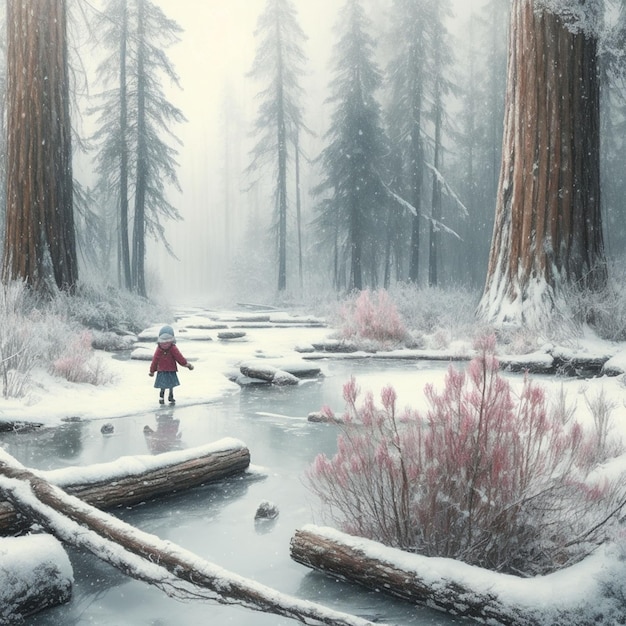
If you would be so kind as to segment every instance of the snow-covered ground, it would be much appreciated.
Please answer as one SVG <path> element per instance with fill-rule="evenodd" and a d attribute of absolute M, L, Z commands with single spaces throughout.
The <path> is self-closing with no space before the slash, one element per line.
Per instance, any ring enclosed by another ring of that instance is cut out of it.
<path fill-rule="evenodd" d="M 323 340 L 331 332 L 326 328 L 270 327 L 266 324 L 246 320 L 259 318 L 241 311 L 223 311 L 213 314 L 193 310 L 179 311 L 174 327 L 179 349 L 194 365 L 194 371 L 179 367 L 179 378 L 181 385 L 176 391 L 177 407 L 209 402 L 225 394 L 237 392 L 240 387 L 228 379 L 227 375 L 234 370 L 239 362 L 256 357 L 274 357 L 273 362 L 287 357 L 292 361 L 299 356 L 293 349 L 300 343 Z M 131 358 L 120 358 L 119 354 L 97 351 L 96 356 L 113 378 L 111 383 L 99 386 L 71 383 L 43 371 L 33 372 L 33 388 L 24 399 L 0 399 L 0 420 L 34 422 L 53 425 L 69 418 L 94 419 L 114 418 L 145 411 L 158 403 L 158 392 L 153 386 L 155 379 L 148 376 L 150 360 L 156 347 L 156 336 L 159 329 L 168 320 L 162 320 L 141 333 Z M 243 338 L 234 340 L 219 340 L 218 333 L 227 329 L 202 329 L 195 326 L 223 325 L 246 333 Z M 305 316 L 296 318 L 278 313 L 272 316 L 272 320 L 307 320 Z"/>
<path fill-rule="evenodd" d="M 269 322 L 254 321 L 252 314 L 239 311 L 208 312 L 191 309 L 179 312 L 174 326 L 179 349 L 196 366 L 192 372 L 182 368 L 179 374 L 181 385 L 176 391 L 177 407 L 210 403 L 224 395 L 238 393 L 240 388 L 227 377 L 237 370 L 240 363 L 256 359 L 276 367 L 303 361 L 311 356 L 297 350 L 328 339 L 333 329 L 306 325 L 308 316 L 271 312 Z M 27 397 L 20 400 L 0 400 L 0 419 L 38 422 L 53 426 L 69 418 L 105 420 L 147 411 L 158 405 L 158 392 L 153 387 L 154 379 L 148 376 L 149 362 L 155 347 L 155 337 L 162 323 L 157 322 L 143 332 L 130 359 L 103 352 L 96 355 L 114 376 L 113 382 L 97 387 L 86 384 L 71 384 L 42 372 L 35 375 L 36 386 Z M 593 428 L 593 418 L 588 403 L 602 393 L 613 408 L 612 435 L 626 441 L 626 386 L 621 376 L 582 379 L 543 376 L 534 378 L 546 388 L 549 396 L 565 391 L 569 403 L 576 406 L 575 418 L 587 427 Z M 445 368 L 416 367 L 405 369 L 391 380 L 374 369 L 356 380 L 363 390 L 372 390 L 376 398 L 384 385 L 393 384 L 398 394 L 398 406 L 408 405 L 419 410 L 427 407 L 422 392 L 425 383 L 442 384 Z M 457 573 L 478 583 L 484 581 L 485 593 L 497 587 L 501 599 L 520 605 L 520 595 L 542 593 L 542 603 L 551 601 L 544 579 L 525 582 L 497 575 L 497 586 L 489 575 L 473 574 L 464 566 Z M 598 555 L 549 579 L 550 583 L 558 579 L 557 589 L 575 589 L 574 601 L 599 585 L 597 581 Z M 588 338 L 577 347 L 576 354 L 614 356 L 613 361 L 620 364 L 621 346 L 610 345 Z M 226 329 L 210 328 L 214 324 L 226 325 L 228 330 L 240 330 L 246 333 L 241 339 L 221 340 L 217 334 Z M 625 465 L 620 457 L 612 463 L 610 470 L 613 475 L 621 473 Z M 514 388 L 522 386 L 522 375 L 509 376 Z M 619 559 L 618 555 L 610 560 L 613 573 Z M 339 400 L 332 408 L 339 412 L 344 408 Z M 398 559 L 404 564 L 411 555 L 404 555 Z M 469 345 L 457 350 L 472 350 Z M 595 587 L 590 582 L 590 577 L 596 581 Z"/>
<path fill-rule="evenodd" d="M 179 367 L 180 386 L 176 391 L 177 406 L 188 406 L 210 402 L 226 394 L 237 393 L 241 388 L 228 377 L 238 370 L 239 364 L 256 358 L 272 366 L 295 366 L 313 356 L 302 351 L 313 344 L 330 340 L 333 328 L 306 324 L 318 320 L 305 314 L 274 312 L 261 314 L 269 317 L 270 322 L 258 321 L 259 314 L 242 311 L 204 311 L 198 308 L 178 311 L 174 325 L 179 349 L 194 365 L 194 371 Z M 141 333 L 130 358 L 120 358 L 120 354 L 97 351 L 96 356 L 112 378 L 111 382 L 100 386 L 72 383 L 41 370 L 33 372 L 32 390 L 22 399 L 0 399 L 0 420 L 32 422 L 54 425 L 69 419 L 107 419 L 143 412 L 158 403 L 158 391 L 153 387 L 154 379 L 148 376 L 149 363 L 156 346 L 156 335 L 162 323 L 158 321 Z M 551 393 L 565 389 L 570 403 L 576 405 L 576 418 L 584 424 L 592 425 L 592 417 L 586 401 L 601 392 L 614 406 L 614 435 L 626 437 L 626 384 L 622 375 L 583 379 L 564 377 L 534 377 Z M 426 407 L 421 391 L 426 383 L 440 384 L 446 372 L 441 369 L 417 367 L 411 374 L 390 380 L 371 374 L 357 381 L 363 391 L 372 390 L 376 398 L 384 385 L 393 384 L 398 394 L 398 406 L 409 404 L 418 410 Z M 586 337 L 573 348 L 543 347 L 531 356 L 535 362 L 542 362 L 548 349 L 573 358 L 611 356 L 609 363 L 619 369 L 626 369 L 626 347 Z M 469 340 L 441 350 L 413 351 L 413 353 L 441 358 L 472 355 L 472 348 Z M 217 334 L 226 330 L 245 332 L 242 339 L 220 340 Z M 505 360 L 522 364 L 528 356 L 503 356 Z M 397 358 L 406 358 L 411 351 L 403 350 L 396 352 Z M 521 376 L 512 376 L 513 387 L 521 385 Z M 394 356 L 393 351 L 379 354 L 386 359 Z M 347 355 L 350 359 L 366 356 L 359 353 Z M 327 358 L 345 358 L 345 356 L 328 354 Z"/>

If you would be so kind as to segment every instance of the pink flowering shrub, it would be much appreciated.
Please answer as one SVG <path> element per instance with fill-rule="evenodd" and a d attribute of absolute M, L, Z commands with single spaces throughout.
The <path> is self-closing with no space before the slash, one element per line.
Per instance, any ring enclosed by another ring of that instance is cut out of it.
<path fill-rule="evenodd" d="M 52 373 L 71 382 L 89 383 L 95 385 L 103 384 L 109 381 L 111 377 L 104 370 L 100 360 L 95 357 L 91 346 L 92 336 L 90 332 L 85 330 L 75 336 L 66 344 L 60 357 L 52 362 Z"/>
<path fill-rule="evenodd" d="M 552 415 L 542 389 L 526 378 L 520 397 L 516 397 L 508 382 L 500 375 L 492 338 L 480 340 L 481 353 L 463 373 L 450 366 L 442 392 L 429 385 L 424 390 L 430 406 L 425 416 L 408 409 L 398 414 L 394 389 L 388 386 L 381 391 L 382 408 L 377 407 L 370 392 L 359 405 L 360 390 L 353 377 L 344 387 L 345 423 L 333 459 L 320 454 L 306 473 L 309 485 L 321 499 L 331 519 L 345 531 L 421 554 L 454 558 L 494 570 L 532 575 L 549 571 L 580 559 L 604 539 L 624 500 L 624 488 L 617 484 L 584 482 L 597 460 L 596 433 L 586 434 L 575 420 L 564 424 L 560 414 Z"/>
<path fill-rule="evenodd" d="M 403 341 L 407 335 L 406 328 L 396 307 L 385 289 L 374 292 L 367 290 L 361 291 L 356 298 L 346 303 L 340 312 L 341 324 L 340 330 L 341 336 L 345 339 L 372 341 L 382 345 L 396 344 Z"/>

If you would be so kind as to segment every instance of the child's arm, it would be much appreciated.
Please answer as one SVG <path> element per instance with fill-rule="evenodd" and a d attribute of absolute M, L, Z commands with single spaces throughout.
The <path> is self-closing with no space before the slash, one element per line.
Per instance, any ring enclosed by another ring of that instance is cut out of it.
<path fill-rule="evenodd" d="M 151 362 L 149 373 L 149 376 L 153 376 L 155 372 L 158 368 L 158 362 L 159 358 L 158 351 L 159 353 L 159 348 L 157 348 L 154 353 L 153 358 Z"/>
<path fill-rule="evenodd" d="M 181 366 L 186 367 L 190 370 L 194 369 L 193 365 L 184 357 L 176 345 L 172 345 L 171 352 L 172 355 L 175 359 Z"/>

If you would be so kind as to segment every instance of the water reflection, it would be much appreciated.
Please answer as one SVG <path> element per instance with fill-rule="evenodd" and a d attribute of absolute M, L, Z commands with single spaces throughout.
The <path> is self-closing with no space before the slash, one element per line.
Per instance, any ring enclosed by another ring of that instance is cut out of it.
<path fill-rule="evenodd" d="M 258 476 L 243 475 L 215 483 L 202 486 L 183 492 L 174 493 L 163 499 L 146 502 L 136 506 L 120 509 L 115 512 L 117 517 L 147 532 L 158 535 L 162 539 L 173 538 L 175 533 L 183 527 L 188 537 L 194 537 L 196 533 L 200 535 L 207 532 L 211 525 L 220 522 L 226 508 L 234 502 L 244 497 L 250 485 L 263 478 Z"/>
<path fill-rule="evenodd" d="M 184 448 L 181 438 L 182 433 L 179 432 L 180 420 L 174 418 L 173 409 L 165 409 L 167 410 L 155 412 L 156 430 L 149 425 L 145 425 L 143 431 L 147 446 L 151 453 L 156 454 Z"/>
<path fill-rule="evenodd" d="M 392 625 L 405 626 L 448 626 L 454 624 L 468 626 L 477 623 L 466 618 L 455 618 L 434 609 L 413 605 L 407 602 L 398 601 L 391 597 L 376 591 L 364 589 L 317 571 L 311 571 L 302 577 L 296 596 L 304 598 L 323 598 L 324 602 L 339 610 L 353 614 L 375 623 L 382 622 Z"/>
<path fill-rule="evenodd" d="M 0 439 L 3 447 L 6 451 L 28 467 L 40 469 L 51 469 L 70 464 L 78 463 L 84 448 L 85 431 L 82 424 L 78 423 L 64 424 L 55 428 L 43 428 L 32 431 L 11 431 L 2 433 Z"/>
<path fill-rule="evenodd" d="M 54 429 L 51 443 L 53 447 L 53 454 L 55 454 L 60 458 L 68 460 L 72 460 L 79 457 L 83 448 L 83 429 L 79 423 L 70 423 Z"/>

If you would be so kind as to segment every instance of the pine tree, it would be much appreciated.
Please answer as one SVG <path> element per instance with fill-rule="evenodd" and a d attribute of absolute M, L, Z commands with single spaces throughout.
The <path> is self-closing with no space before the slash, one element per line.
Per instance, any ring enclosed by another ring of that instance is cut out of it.
<path fill-rule="evenodd" d="M 458 174 L 454 183 L 468 210 L 469 220 L 451 215 L 451 227 L 461 235 L 462 241 L 443 242 L 451 273 L 459 283 L 480 287 L 484 284 L 494 217 L 501 156 L 504 112 L 504 96 L 506 89 L 507 29 L 510 6 L 509 0 L 489 0 L 480 11 L 471 15 L 465 24 L 463 45 L 459 54 L 458 87 L 460 109 L 455 118 L 454 153 L 456 158 L 452 170 Z"/>
<path fill-rule="evenodd" d="M 64 0 L 38 0 L 28 3 L 17 0 L 7 2 L 7 208 L 3 262 L 3 281 L 19 279 L 40 292 L 52 292 L 55 288 L 72 289 L 78 278 L 73 209 L 73 186 L 71 152 L 71 128 L 69 106 L 69 81 L 67 56 L 66 5 Z"/>
<path fill-rule="evenodd" d="M 331 95 L 328 100 L 334 107 L 330 129 L 326 135 L 327 145 L 320 156 L 324 178 L 315 191 L 320 197 L 318 228 L 332 247 L 334 259 L 335 285 L 343 284 L 340 274 L 343 267 L 349 266 L 348 289 L 362 290 L 366 284 L 375 286 L 377 279 L 377 269 L 383 256 L 385 237 L 387 194 L 384 181 L 384 159 L 387 143 L 381 121 L 380 107 L 375 96 L 381 85 L 381 75 L 374 61 L 375 42 L 368 33 L 370 25 L 359 0 L 347 0 L 340 14 L 339 23 L 342 35 L 335 47 L 335 77 L 331 84 Z"/>
<path fill-rule="evenodd" d="M 96 159 L 100 194 L 114 196 L 118 212 L 119 245 L 118 250 L 121 284 L 142 295 L 146 295 L 145 272 L 146 235 L 150 235 L 159 240 L 172 252 L 164 235 L 163 219 L 181 219 L 179 212 L 166 198 L 166 185 L 178 187 L 176 151 L 170 142 L 179 143 L 171 128 L 173 124 L 183 122 L 185 118 L 181 111 L 166 99 L 161 84 L 163 75 L 178 86 L 178 77 L 165 52 L 168 47 L 177 41 L 181 30 L 177 23 L 166 17 L 160 8 L 149 0 L 109 0 L 101 19 L 99 31 L 103 33 L 102 43 L 110 52 L 100 65 L 99 75 L 107 89 L 100 94 L 100 104 L 94 109 L 98 114 L 99 127 L 93 138 L 99 143 Z"/>
<path fill-rule="evenodd" d="M 394 191 L 407 200 L 413 208 L 413 213 L 402 210 L 406 217 L 401 221 L 395 218 L 397 235 L 392 235 L 397 247 L 404 244 L 404 232 L 410 232 L 408 247 L 408 279 L 414 283 L 418 281 L 420 261 L 423 256 L 421 242 L 424 226 L 429 221 L 428 276 L 429 285 L 437 284 L 440 252 L 443 209 L 442 192 L 444 185 L 442 166 L 444 158 L 444 129 L 447 123 L 446 99 L 452 87 L 448 72 L 453 59 L 446 22 L 451 15 L 450 0 L 433 3 L 426 0 L 394 0 L 390 33 L 393 53 L 388 68 L 390 95 L 387 114 L 390 138 L 393 144 Z M 431 186 L 427 185 L 426 172 L 430 172 Z"/>
<path fill-rule="evenodd" d="M 626 197 L 626 172 L 624 166 L 626 159 L 626 85 L 621 81 L 606 87 L 603 91 L 604 100 L 602 107 L 602 161 L 601 165 L 602 183 L 602 194 L 607 251 L 614 257 L 620 258 L 626 248 L 626 224 L 624 220 L 624 197 Z"/>
<path fill-rule="evenodd" d="M 427 78 L 426 74 L 429 61 L 429 24 L 434 22 L 434 4 L 428 0 L 394 0 L 392 15 L 392 36 L 395 54 L 388 71 L 391 80 L 390 129 L 391 141 L 400 146 L 404 172 L 404 195 L 416 212 L 411 216 L 409 229 L 411 233 L 408 275 L 410 282 L 417 283 L 419 274 L 420 248 L 425 169 L 425 151 L 424 140 L 426 120 Z"/>
<path fill-rule="evenodd" d="M 259 41 L 252 69 L 249 74 L 266 85 L 259 95 L 261 101 L 254 129 L 257 140 L 252 152 L 252 161 L 248 169 L 251 173 L 257 173 L 269 165 L 274 169 L 276 178 L 274 187 L 275 219 L 278 265 L 278 291 L 284 291 L 287 286 L 287 234 L 290 155 L 294 156 L 298 145 L 298 138 L 304 126 L 300 101 L 303 92 L 298 80 L 303 76 L 306 59 L 302 47 L 306 37 L 298 24 L 296 10 L 292 0 L 268 0 L 259 20 L 255 35 Z"/>
<path fill-rule="evenodd" d="M 93 138 L 100 147 L 96 156 L 96 171 L 99 177 L 97 195 L 103 207 L 114 206 L 115 228 L 117 243 L 118 277 L 120 285 L 128 290 L 132 289 L 129 241 L 129 152 L 131 145 L 131 138 L 129 134 L 127 74 L 129 31 L 127 0 L 109 0 L 103 13 L 99 15 L 94 29 L 101 34 L 103 47 L 110 53 L 98 66 L 98 74 L 102 84 L 111 87 L 99 95 L 100 105 L 94 109 L 99 115 L 98 119 L 99 127 Z"/>
<path fill-rule="evenodd" d="M 444 24 L 445 19 L 451 16 L 450 2 L 446 0 L 440 0 L 433 8 L 433 19 L 430 25 L 431 38 L 432 44 L 428 47 L 432 52 L 432 68 L 429 73 L 432 106 L 431 113 L 431 120 L 434 127 L 432 142 L 432 187 L 431 218 L 429 226 L 429 278 L 428 282 L 430 286 L 437 286 L 439 281 L 439 259 L 441 250 L 441 228 L 443 207 L 442 200 L 442 167 L 444 160 L 443 135 L 446 116 L 444 100 L 453 87 L 450 81 L 445 75 L 452 62 L 452 54 L 448 39 L 449 35 Z"/>

